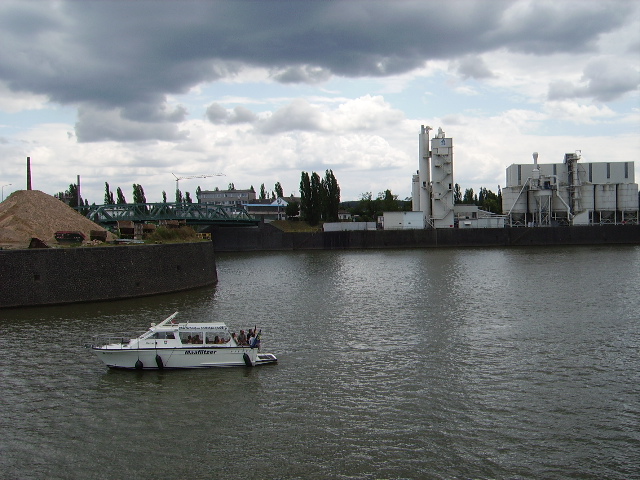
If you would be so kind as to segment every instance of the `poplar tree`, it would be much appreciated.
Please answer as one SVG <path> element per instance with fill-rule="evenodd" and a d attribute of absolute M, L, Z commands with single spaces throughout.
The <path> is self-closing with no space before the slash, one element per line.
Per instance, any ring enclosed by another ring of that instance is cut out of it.
<path fill-rule="evenodd" d="M 146 203 L 146 199 L 143 188 L 141 185 L 137 184 L 133 184 L 133 203 L 136 204 L 142 203 Z"/>
<path fill-rule="evenodd" d="M 320 177 L 316 172 L 312 172 L 310 180 L 310 207 L 307 216 L 307 220 L 310 225 L 317 225 L 321 218 L 323 198 L 324 198 L 324 193 Z"/>
<path fill-rule="evenodd" d="M 120 187 L 118 187 L 117 190 L 116 194 L 117 196 L 117 204 L 125 204 L 127 203 L 123 193 Z"/>
<path fill-rule="evenodd" d="M 311 202 L 311 187 L 310 178 L 308 172 L 301 172 L 300 191 L 301 198 L 300 205 L 300 214 L 303 220 L 307 220 L 309 215 L 310 208 Z"/>
<path fill-rule="evenodd" d="M 115 204 L 115 202 L 113 194 L 110 190 L 108 182 L 105 182 L 105 187 L 104 204 L 111 205 Z"/>
<path fill-rule="evenodd" d="M 340 202 L 340 188 L 332 170 L 325 170 L 325 176 L 322 182 L 323 200 L 323 206 L 322 217 L 327 221 L 337 221 Z"/>

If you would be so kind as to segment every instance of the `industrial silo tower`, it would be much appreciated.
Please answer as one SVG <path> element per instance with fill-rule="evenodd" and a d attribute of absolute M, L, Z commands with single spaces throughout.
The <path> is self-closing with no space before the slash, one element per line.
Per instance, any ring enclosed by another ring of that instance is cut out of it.
<path fill-rule="evenodd" d="M 454 228 L 453 162 L 453 151 L 452 138 L 447 138 L 444 131 L 439 127 L 437 135 L 429 140 L 429 132 L 432 128 L 422 125 L 419 137 L 419 170 L 413 178 L 412 189 L 412 210 L 415 212 L 419 211 L 423 213 L 425 227 L 440 228 Z"/>

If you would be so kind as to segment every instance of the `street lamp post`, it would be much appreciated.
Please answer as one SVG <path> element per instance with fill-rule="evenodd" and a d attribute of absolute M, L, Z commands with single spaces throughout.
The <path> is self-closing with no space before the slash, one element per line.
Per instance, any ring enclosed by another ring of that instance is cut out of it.
<path fill-rule="evenodd" d="M 4 201 L 4 188 L 5 186 L 9 186 L 13 184 L 10 184 L 12 183 L 4 185 L 2 187 L 2 200 L 0 201 Z"/>

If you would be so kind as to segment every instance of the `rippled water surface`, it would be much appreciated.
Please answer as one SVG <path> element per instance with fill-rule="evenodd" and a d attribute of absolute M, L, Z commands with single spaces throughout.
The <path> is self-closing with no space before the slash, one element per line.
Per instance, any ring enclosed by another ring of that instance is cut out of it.
<path fill-rule="evenodd" d="M 219 284 L 214 288 L 143 299 L 48 308 L 0 310 L 0 478 L 33 479 L 209 479 L 213 478 L 308 479 L 552 478 L 613 479 L 640 478 L 640 247 L 525 248 L 521 249 L 451 249 L 230 254 L 218 255 Z M 277 354 L 279 364 L 255 368 L 149 372 L 108 371 L 83 345 L 93 333 L 142 329 L 179 309 L 182 319 L 226 321 L 235 331 L 256 325 L 263 330 L 263 350 Z"/>

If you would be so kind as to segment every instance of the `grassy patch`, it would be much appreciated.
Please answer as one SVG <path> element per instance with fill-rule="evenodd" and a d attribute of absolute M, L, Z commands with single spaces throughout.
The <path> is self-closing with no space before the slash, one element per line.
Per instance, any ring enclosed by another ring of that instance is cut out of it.
<path fill-rule="evenodd" d="M 312 226 L 306 222 L 302 221 L 281 220 L 277 220 L 270 223 L 270 224 L 279 229 L 285 232 L 317 232 L 322 231 L 322 225 Z"/>

